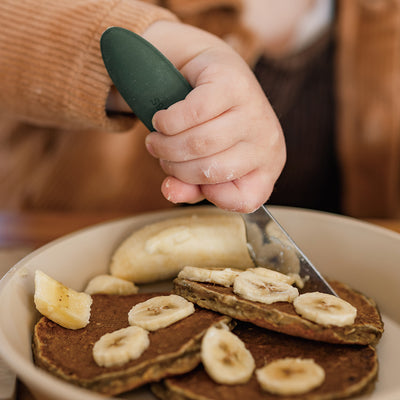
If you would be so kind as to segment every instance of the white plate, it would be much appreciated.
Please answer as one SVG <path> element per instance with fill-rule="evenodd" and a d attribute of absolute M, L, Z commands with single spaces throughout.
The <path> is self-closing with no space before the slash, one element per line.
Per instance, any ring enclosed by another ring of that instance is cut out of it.
<path fill-rule="evenodd" d="M 55 241 L 37 250 L 20 261 L 0 282 L 0 354 L 39 399 L 79 400 L 104 399 L 100 396 L 66 383 L 35 367 L 32 362 L 31 349 L 31 337 L 33 325 L 37 318 L 33 302 L 33 273 L 38 268 L 76 290 L 82 290 L 89 279 L 97 274 L 106 272 L 111 254 L 126 236 L 134 230 L 151 222 L 184 214 L 211 210 L 197 207 L 141 215 L 88 228 Z M 373 394 L 362 398 L 374 400 L 400 400 L 400 310 L 400 235 L 386 229 L 345 217 L 293 208 L 271 207 L 271 211 L 325 276 L 341 280 L 364 292 L 376 300 L 381 310 L 385 324 L 385 332 L 378 346 L 380 365 L 379 379 Z M 154 399 L 147 390 L 140 390 L 120 397 L 135 400 Z M 220 212 L 213 208 L 211 212 Z"/>

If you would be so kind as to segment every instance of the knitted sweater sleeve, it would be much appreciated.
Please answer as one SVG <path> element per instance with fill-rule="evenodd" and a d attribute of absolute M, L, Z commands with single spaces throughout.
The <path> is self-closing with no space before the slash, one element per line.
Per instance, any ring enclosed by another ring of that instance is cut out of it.
<path fill-rule="evenodd" d="M 22 1 L 0 0 L 0 109 L 20 120 L 33 124 L 73 129 L 96 128 L 107 130 L 124 130 L 132 125 L 132 118 L 124 117 L 108 117 L 105 106 L 111 83 L 102 61 L 99 45 L 101 34 L 109 26 L 121 26 L 141 34 L 153 22 L 160 19 L 175 20 L 175 16 L 165 9 L 143 1 L 131 0 L 26 0 Z"/>

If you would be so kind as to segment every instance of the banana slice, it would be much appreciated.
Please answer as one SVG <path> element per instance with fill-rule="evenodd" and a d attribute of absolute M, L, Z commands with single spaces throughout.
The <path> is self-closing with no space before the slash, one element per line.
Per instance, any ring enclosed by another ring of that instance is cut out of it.
<path fill-rule="evenodd" d="M 85 327 L 89 322 L 91 309 L 92 299 L 90 295 L 86 293 L 76 291 L 65 286 L 61 283 L 50 277 L 40 270 L 36 270 L 34 282 L 35 282 L 34 302 L 37 309 L 40 313 L 59 325 L 69 329 L 79 329 Z"/>
<path fill-rule="evenodd" d="M 202 341 L 201 350 L 201 358 L 205 369 L 210 377 L 217 383 L 232 385 L 246 383 L 250 378 L 255 368 L 255 362 L 251 354 L 242 341 L 234 334 L 228 330 L 211 327 L 207 331 Z"/>
<path fill-rule="evenodd" d="M 131 360 L 139 358 L 144 351 L 149 347 L 150 341 L 148 336 L 149 332 L 142 328 L 137 326 L 131 326 L 109 333 L 105 334 L 94 344 L 92 353 L 95 361 L 99 366 L 105 367 L 120 366 Z"/>
<path fill-rule="evenodd" d="M 125 295 L 134 294 L 138 292 L 138 288 L 133 282 L 129 281 L 109 275 L 105 274 L 96 276 L 90 280 L 85 290 L 85 293 L 92 294 L 106 294 Z"/>
<path fill-rule="evenodd" d="M 262 389 L 273 394 L 284 395 L 288 396 L 293 395 L 298 395 L 306 393 L 321 385 L 325 379 L 325 372 L 323 368 L 317 364 L 312 359 L 290 358 L 284 358 L 273 361 L 262 368 L 255 371 L 256 377 Z"/>
<path fill-rule="evenodd" d="M 311 292 L 309 293 L 304 293 L 296 298 L 293 303 L 296 312 L 305 318 L 322 325 L 329 325 L 344 326 L 353 324 L 357 314 L 357 309 L 346 301 L 333 295 L 317 292 Z"/>
<path fill-rule="evenodd" d="M 288 274 L 288 275 L 266 268 L 262 267 L 259 267 L 255 268 L 251 268 L 247 271 L 251 271 L 261 276 L 274 281 L 278 281 L 286 283 L 290 285 L 291 285 L 295 282 L 295 278 L 294 274 Z"/>
<path fill-rule="evenodd" d="M 178 275 L 179 278 L 187 279 L 192 281 L 201 282 L 214 283 L 225 287 L 229 287 L 233 285 L 234 279 L 239 275 L 240 271 L 229 268 L 219 269 L 213 269 L 185 266 Z"/>
<path fill-rule="evenodd" d="M 128 320 L 130 325 L 136 325 L 150 331 L 154 331 L 168 326 L 190 315 L 195 311 L 193 303 L 190 302 L 180 296 L 172 294 L 172 295 L 154 297 L 148 300 L 138 304 L 132 307 L 128 314 Z"/>
<path fill-rule="evenodd" d="M 248 270 L 241 273 L 235 280 L 233 286 L 233 292 L 244 299 L 260 302 L 266 304 L 271 304 L 279 301 L 292 302 L 299 294 L 298 289 L 284 282 L 277 280 L 273 280 L 265 277 L 252 271 Z"/>

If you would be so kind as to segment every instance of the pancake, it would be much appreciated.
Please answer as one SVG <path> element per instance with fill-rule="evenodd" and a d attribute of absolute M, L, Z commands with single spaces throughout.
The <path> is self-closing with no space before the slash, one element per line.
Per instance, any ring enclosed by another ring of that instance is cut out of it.
<path fill-rule="evenodd" d="M 200 361 L 199 351 L 202 336 L 209 327 L 223 322 L 229 323 L 230 318 L 205 309 L 197 308 L 194 314 L 167 327 L 149 334 L 150 346 L 138 359 L 129 362 L 119 367 L 101 367 L 96 364 L 92 355 L 93 344 L 103 335 L 128 326 L 128 313 L 132 306 L 159 294 L 138 294 L 122 296 L 114 295 L 92 295 L 93 300 L 89 325 L 84 328 L 76 330 L 66 329 L 44 317 L 39 320 L 34 329 L 33 342 L 33 352 L 36 365 L 69 382 L 108 395 L 115 395 L 138 387 L 147 383 L 159 380 L 167 376 L 188 372 L 197 366 Z"/>
<path fill-rule="evenodd" d="M 372 390 L 378 370 L 378 364 L 376 352 L 372 346 L 342 345 L 325 343 L 308 340 L 265 330 L 252 324 L 240 322 L 233 331 L 243 340 L 253 356 L 256 364 L 256 368 L 261 368 L 267 362 L 286 357 L 292 357 L 311 358 L 324 369 L 326 376 L 321 386 L 303 395 L 291 396 L 285 396 L 273 395 L 261 389 L 254 374 L 247 384 L 233 385 L 224 385 L 215 383 L 207 374 L 201 365 L 194 370 L 182 376 L 168 378 L 161 382 L 151 386 L 153 392 L 162 400 L 240 400 L 244 399 L 261 400 L 325 400 L 343 398 L 366 392 Z"/>
<path fill-rule="evenodd" d="M 344 327 L 332 326 L 324 326 L 305 319 L 296 313 L 292 304 L 288 302 L 278 302 L 271 304 L 265 304 L 244 299 L 233 293 L 232 287 L 225 287 L 213 284 L 196 282 L 177 277 L 174 281 L 174 292 L 201 307 L 227 315 L 238 320 L 250 322 L 260 327 L 294 336 L 331 343 L 352 344 L 364 345 L 377 343 L 383 332 L 383 323 L 379 312 L 374 301 L 344 284 L 336 281 L 330 282 L 333 288 L 339 296 L 357 308 L 357 316 L 353 324 Z"/>

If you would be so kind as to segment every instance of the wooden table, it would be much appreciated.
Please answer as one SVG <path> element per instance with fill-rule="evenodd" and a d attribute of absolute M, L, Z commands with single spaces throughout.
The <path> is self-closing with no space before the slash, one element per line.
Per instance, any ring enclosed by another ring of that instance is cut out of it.
<path fill-rule="evenodd" d="M 0 213 L 0 250 L 17 250 L 21 248 L 25 251 L 29 251 L 39 247 L 55 239 L 79 229 L 103 222 L 128 216 L 126 214 L 118 213 L 67 213 L 55 212 L 25 213 L 3 213 Z M 369 219 L 368 222 L 387 228 L 400 233 L 400 219 Z M 35 400 L 28 390 L 24 385 L 18 382 L 17 389 L 17 400 Z"/>
<path fill-rule="evenodd" d="M 127 214 L 119 213 L 78 213 L 56 212 L 32 212 L 20 213 L 4 212 L 0 214 L 0 248 L 22 246 L 40 247 L 50 241 L 77 230 L 99 223 L 127 216 Z"/>

